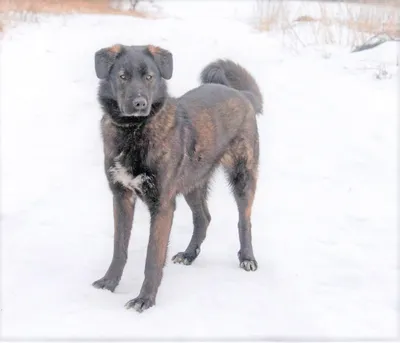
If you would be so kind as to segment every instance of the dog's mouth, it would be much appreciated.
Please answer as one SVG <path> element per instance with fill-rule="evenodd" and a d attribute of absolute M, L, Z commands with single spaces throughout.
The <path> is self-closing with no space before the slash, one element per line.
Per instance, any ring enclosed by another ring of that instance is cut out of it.
<path fill-rule="evenodd" d="M 121 111 L 121 116 L 124 117 L 146 117 L 148 116 L 150 111 L 147 109 L 145 110 L 135 111 L 130 113 L 124 112 L 126 111 Z"/>

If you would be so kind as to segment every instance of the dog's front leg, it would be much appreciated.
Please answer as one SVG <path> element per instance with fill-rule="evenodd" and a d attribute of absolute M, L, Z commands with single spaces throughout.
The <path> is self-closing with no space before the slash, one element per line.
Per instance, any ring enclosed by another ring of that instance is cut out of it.
<path fill-rule="evenodd" d="M 139 296 L 125 304 L 126 308 L 134 308 L 136 311 L 141 312 L 149 308 L 155 304 L 156 295 L 162 279 L 164 265 L 166 260 L 167 248 L 171 229 L 175 207 L 175 199 L 171 199 L 155 209 L 151 211 L 151 222 L 150 233 L 145 268 L 145 277 Z"/>
<path fill-rule="evenodd" d="M 94 282 L 93 286 L 97 288 L 107 289 L 113 292 L 118 285 L 122 275 L 127 259 L 127 253 L 132 226 L 135 203 L 135 196 L 133 196 L 131 191 L 115 191 L 113 195 L 114 230 L 114 247 L 112 261 L 104 277 Z"/>

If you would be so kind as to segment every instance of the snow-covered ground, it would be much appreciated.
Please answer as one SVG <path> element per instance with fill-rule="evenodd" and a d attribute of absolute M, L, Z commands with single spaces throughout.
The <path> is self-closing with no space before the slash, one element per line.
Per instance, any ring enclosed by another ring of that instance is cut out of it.
<path fill-rule="evenodd" d="M 208 1 L 163 3 L 164 17 L 156 20 L 119 16 L 77 16 L 43 18 L 39 23 L 19 25 L 7 31 L 1 41 L 0 107 L 1 141 L 1 337 L 6 338 L 82 338 L 104 339 L 253 338 L 394 338 L 398 332 L 396 199 L 397 177 L 397 48 L 395 43 L 386 43 L 372 50 L 350 55 L 348 48 L 311 46 L 294 51 L 285 47 L 275 35 L 256 31 L 245 21 L 255 8 L 252 1 L 236 2 L 232 5 Z M 117 42 L 127 44 L 155 44 L 171 50 L 174 55 L 174 76 L 169 83 L 171 95 L 179 95 L 197 85 L 200 70 L 214 58 L 229 57 L 245 66 L 256 78 L 264 94 L 265 112 L 259 119 L 261 142 L 261 168 L 253 215 L 253 242 L 259 270 L 249 274 L 239 268 L 236 254 L 239 246 L 236 207 L 221 173 L 216 175 L 209 203 L 212 220 L 201 254 L 192 266 L 173 265 L 170 256 L 186 247 L 192 232 L 191 213 L 183 199 L 179 198 L 173 225 L 167 264 L 155 307 L 141 314 L 125 310 L 123 305 L 138 294 L 142 282 L 150 216 L 142 203 L 137 207 L 127 265 L 122 281 L 114 294 L 92 288 L 91 283 L 103 275 L 111 259 L 113 234 L 111 198 L 103 171 L 99 122 L 101 115 L 96 99 L 97 81 L 94 70 L 94 51 Z"/>

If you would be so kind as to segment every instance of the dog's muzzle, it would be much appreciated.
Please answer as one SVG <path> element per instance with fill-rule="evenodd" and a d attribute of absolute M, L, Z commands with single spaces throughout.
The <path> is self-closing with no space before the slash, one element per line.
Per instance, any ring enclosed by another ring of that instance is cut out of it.
<path fill-rule="evenodd" d="M 140 97 L 135 98 L 130 105 L 125 108 L 125 111 L 123 111 L 122 115 L 126 117 L 141 117 L 148 116 L 150 111 L 149 112 L 149 107 L 148 100 L 144 97 L 142 96 L 138 96 Z"/>

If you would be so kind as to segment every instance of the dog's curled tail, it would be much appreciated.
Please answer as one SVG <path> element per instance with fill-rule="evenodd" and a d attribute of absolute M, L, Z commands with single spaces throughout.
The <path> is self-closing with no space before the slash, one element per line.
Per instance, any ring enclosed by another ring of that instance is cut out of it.
<path fill-rule="evenodd" d="M 204 84 L 210 83 L 221 84 L 243 92 L 252 104 L 256 113 L 257 114 L 261 114 L 263 110 L 263 99 L 259 88 L 253 76 L 244 68 L 238 64 L 228 59 L 224 60 L 220 59 L 211 63 L 204 68 L 200 75 L 201 83 Z"/>

